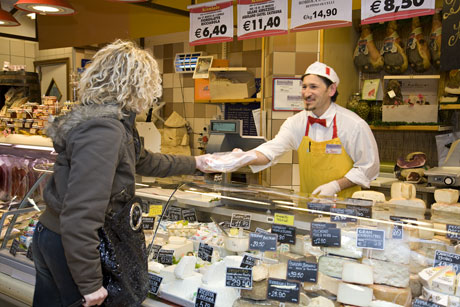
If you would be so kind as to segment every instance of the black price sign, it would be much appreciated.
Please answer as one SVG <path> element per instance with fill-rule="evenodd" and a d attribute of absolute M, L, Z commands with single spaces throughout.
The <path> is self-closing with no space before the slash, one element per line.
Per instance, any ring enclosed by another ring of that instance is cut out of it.
<path fill-rule="evenodd" d="M 195 307 L 213 307 L 215 306 L 217 293 L 201 288 L 198 288 L 195 304 Z"/>
<path fill-rule="evenodd" d="M 182 209 L 178 207 L 171 206 L 168 210 L 168 214 L 169 220 L 173 221 L 177 221 L 181 220 L 182 214 Z"/>
<path fill-rule="evenodd" d="M 325 229 L 312 229 L 312 246 L 334 247 L 340 247 L 341 245 L 341 229 L 339 228 L 329 228 Z"/>
<path fill-rule="evenodd" d="M 446 237 L 450 239 L 459 240 L 460 240 L 460 227 L 459 225 L 455 225 L 447 224 L 446 227 L 447 232 Z"/>
<path fill-rule="evenodd" d="M 256 233 L 269 234 L 271 233 L 261 228 L 257 227 L 255 231 Z"/>
<path fill-rule="evenodd" d="M 152 230 L 154 228 L 154 224 L 155 218 L 153 217 L 142 217 L 142 225 L 144 230 Z"/>
<path fill-rule="evenodd" d="M 339 215 L 331 215 L 330 218 L 331 222 L 338 222 L 345 223 L 350 222 L 354 223 L 358 221 L 356 220 L 358 219 L 349 217 L 350 216 L 356 216 L 356 210 L 352 209 L 340 208 L 331 208 L 331 213 L 341 214 Z M 344 215 L 348 215 L 349 216 L 344 216 Z"/>
<path fill-rule="evenodd" d="M 384 250 L 385 236 L 385 231 L 383 230 L 378 230 L 362 228 L 357 228 L 357 247 L 362 248 L 374 249 L 379 250 Z"/>
<path fill-rule="evenodd" d="M 249 248 L 250 250 L 269 251 L 276 251 L 277 241 L 277 237 L 279 237 L 275 234 L 263 233 L 250 233 Z"/>
<path fill-rule="evenodd" d="M 251 214 L 241 214 L 233 213 L 231 218 L 230 227 L 237 228 L 249 229 L 250 228 L 251 218 Z"/>
<path fill-rule="evenodd" d="M 276 279 L 268 278 L 268 285 L 267 298 L 275 300 L 280 302 L 284 302 L 299 303 L 300 287 L 300 283 L 296 282 Z"/>
<path fill-rule="evenodd" d="M 157 261 L 162 264 L 168 265 L 172 265 L 173 263 L 173 258 L 174 250 L 169 250 L 161 249 L 158 253 Z"/>
<path fill-rule="evenodd" d="M 312 222 L 311 225 L 311 229 L 324 229 L 333 228 L 337 228 L 337 224 L 333 223 L 317 222 Z"/>
<path fill-rule="evenodd" d="M 287 275 L 287 279 L 297 280 L 303 282 L 310 282 L 315 283 L 317 282 L 318 268 L 318 263 L 311 263 L 303 261 L 288 260 Z"/>
<path fill-rule="evenodd" d="M 434 260 L 434 267 L 443 266 L 451 266 L 456 272 L 456 274 L 460 273 L 460 255 L 458 254 L 446 252 L 444 251 L 436 250 Z"/>
<path fill-rule="evenodd" d="M 353 205 L 363 207 L 372 207 L 374 203 L 373 201 L 368 199 L 354 198 L 346 198 L 346 202 L 350 205 Z"/>
<path fill-rule="evenodd" d="M 252 287 L 252 268 L 245 268 L 227 267 L 226 270 L 226 278 L 225 283 L 226 287 L 230 287 L 244 289 L 251 289 Z"/>
<path fill-rule="evenodd" d="M 160 245 L 155 245 L 155 243 L 152 247 L 152 251 L 153 255 L 152 254 L 152 259 L 157 259 L 159 251 L 160 251 L 161 247 Z"/>
<path fill-rule="evenodd" d="M 275 224 L 272 224 L 271 233 L 279 235 L 278 236 L 278 242 L 283 243 L 295 244 L 295 238 L 296 228 L 291 226 Z"/>
<path fill-rule="evenodd" d="M 212 259 L 213 247 L 212 247 L 207 244 L 200 243 L 199 246 L 198 253 L 198 257 L 205 261 L 211 262 Z"/>
<path fill-rule="evenodd" d="M 372 207 L 368 206 L 354 205 L 346 205 L 347 209 L 350 209 L 355 210 L 356 214 L 356 216 L 361 217 L 368 218 L 372 218 Z"/>
<path fill-rule="evenodd" d="M 149 293 L 154 294 L 152 295 L 157 295 L 162 281 L 163 277 L 160 276 L 155 274 L 149 273 L 148 272 L 149 278 Z"/>
<path fill-rule="evenodd" d="M 194 223 L 192 222 L 197 222 L 197 219 L 195 209 L 182 209 L 182 212 L 181 210 L 183 220 L 184 220 Z"/>
<path fill-rule="evenodd" d="M 307 206 L 308 209 L 313 210 L 325 212 L 330 212 L 332 207 L 332 205 L 331 204 L 319 203 L 308 203 Z"/>
<path fill-rule="evenodd" d="M 437 304 L 433 302 L 430 302 L 419 298 L 415 298 L 412 303 L 412 307 L 442 307 L 442 305 Z"/>
<path fill-rule="evenodd" d="M 255 258 L 252 257 L 248 255 L 244 255 L 244 256 L 240 265 L 240 267 L 245 268 L 252 268 L 255 264 Z"/>
<path fill-rule="evenodd" d="M 33 256 L 32 243 L 27 250 L 26 257 L 31 260 L 33 261 Z"/>
<path fill-rule="evenodd" d="M 412 221 L 417 221 L 417 219 L 415 218 L 408 217 L 394 216 L 390 216 L 390 220 L 400 222 L 404 224 L 407 224 L 411 222 Z"/>
<path fill-rule="evenodd" d="M 16 239 L 14 239 L 10 248 L 9 252 L 14 256 L 16 256 L 16 253 L 19 251 L 20 247 L 19 248 L 20 242 Z"/>
<path fill-rule="evenodd" d="M 399 240 L 403 239 L 403 227 L 400 225 L 393 225 L 392 234 L 392 239 L 395 239 Z"/>

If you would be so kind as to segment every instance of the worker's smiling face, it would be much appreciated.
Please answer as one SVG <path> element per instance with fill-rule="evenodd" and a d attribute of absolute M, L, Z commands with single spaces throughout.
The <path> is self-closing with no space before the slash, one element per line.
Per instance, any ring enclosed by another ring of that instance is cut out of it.
<path fill-rule="evenodd" d="M 313 112 L 318 117 L 322 115 L 329 107 L 331 103 L 331 97 L 335 94 L 336 90 L 336 84 L 334 83 L 328 86 L 326 84 L 320 77 L 316 75 L 311 74 L 305 76 L 302 81 L 302 96 L 304 100 L 305 110 Z"/>

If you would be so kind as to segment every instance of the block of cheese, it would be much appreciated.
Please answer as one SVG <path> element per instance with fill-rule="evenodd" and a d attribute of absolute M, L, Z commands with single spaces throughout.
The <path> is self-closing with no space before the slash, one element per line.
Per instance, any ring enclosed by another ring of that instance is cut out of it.
<path fill-rule="evenodd" d="M 305 240 L 304 253 L 307 257 L 311 255 L 318 257 L 324 254 L 320 247 L 316 246 L 314 246 L 313 247 L 310 236 L 306 239 Z"/>
<path fill-rule="evenodd" d="M 448 246 L 447 242 L 435 238 L 432 240 L 420 240 L 419 245 L 418 251 L 424 254 L 428 258 L 429 258 L 433 259 L 435 255 L 436 250 L 445 251 L 447 251 Z"/>
<path fill-rule="evenodd" d="M 418 228 L 419 238 L 425 240 L 429 240 L 433 239 L 435 234 L 435 230 L 432 223 L 424 221 L 419 221 L 418 227 L 419 226 L 420 227 L 419 230 Z"/>
<path fill-rule="evenodd" d="M 328 253 L 340 256 L 348 257 L 353 258 L 362 258 L 362 248 L 356 247 L 356 230 L 348 230 L 342 229 L 341 234 L 341 247 L 324 247 L 323 250 Z"/>
<path fill-rule="evenodd" d="M 324 297 L 320 296 L 313 298 L 307 306 L 308 307 L 333 307 L 335 306 L 333 302 L 330 300 Z"/>
<path fill-rule="evenodd" d="M 341 281 L 341 280 L 334 278 L 328 276 L 318 271 L 317 282 L 318 283 L 314 283 L 304 282 L 303 285 L 304 290 L 308 292 L 312 292 L 316 294 L 327 296 L 333 295 L 336 296 L 338 291 L 338 286 Z"/>
<path fill-rule="evenodd" d="M 252 268 L 252 273 L 253 281 L 260 281 L 268 278 L 268 268 L 264 265 L 257 265 Z"/>
<path fill-rule="evenodd" d="M 353 259 L 334 256 L 322 256 L 319 258 L 318 265 L 318 271 L 329 276 L 337 278 L 342 278 L 342 272 L 344 263 L 351 262 L 355 262 L 357 261 Z"/>
<path fill-rule="evenodd" d="M 290 244 L 289 246 L 291 254 L 292 253 L 298 254 L 299 255 L 303 255 L 305 251 L 305 242 L 306 236 L 302 235 L 296 235 L 295 244 Z"/>
<path fill-rule="evenodd" d="M 224 262 L 226 267 L 240 267 L 241 263 L 243 259 L 243 256 L 229 255 L 227 257 L 226 255 L 223 259 Z"/>
<path fill-rule="evenodd" d="M 431 206 L 431 208 L 434 212 L 446 214 L 454 213 L 455 214 L 460 214 L 460 203 L 451 204 L 435 203 Z"/>
<path fill-rule="evenodd" d="M 372 300 L 373 295 L 373 291 L 371 288 L 352 284 L 348 284 L 341 281 L 338 288 L 337 301 L 345 304 L 349 304 L 359 306 L 369 306 Z"/>
<path fill-rule="evenodd" d="M 411 251 L 411 256 L 410 260 L 409 269 L 411 274 L 417 274 L 425 268 L 433 266 L 434 260 L 435 259 L 431 257 L 431 258 L 426 256 L 425 252 L 418 250 L 414 251 Z"/>
<path fill-rule="evenodd" d="M 241 297 L 258 301 L 265 300 L 267 299 L 268 281 L 269 280 L 263 280 L 261 281 L 253 282 L 253 286 L 251 290 L 245 289 L 241 289 Z"/>
<path fill-rule="evenodd" d="M 162 281 L 161 286 L 161 293 L 179 297 L 184 299 L 193 304 L 194 294 L 200 286 L 202 275 L 195 272 L 194 275 L 188 277 L 184 279 L 176 279 L 168 283 L 164 283 L 164 280 Z"/>
<path fill-rule="evenodd" d="M 180 279 L 184 279 L 193 275 L 194 271 L 195 273 L 196 257 L 194 256 L 184 256 L 177 265 L 174 271 L 176 278 Z"/>
<path fill-rule="evenodd" d="M 165 266 L 162 264 L 154 261 L 150 261 L 149 263 L 148 261 L 148 268 L 149 272 L 158 273 L 162 272 L 161 271 Z"/>
<path fill-rule="evenodd" d="M 352 198 L 364 199 L 368 200 L 372 200 L 374 203 L 379 202 L 384 202 L 386 201 L 385 196 L 383 193 L 375 191 L 366 190 L 364 191 L 357 191 L 352 194 Z"/>
<path fill-rule="evenodd" d="M 286 279 L 287 275 L 287 263 L 278 263 L 280 264 L 275 264 L 269 265 L 268 269 L 269 273 L 269 278 L 282 279 Z"/>
<path fill-rule="evenodd" d="M 371 266 L 363 264 L 357 263 L 348 262 L 343 264 L 342 279 L 345 282 L 353 283 L 358 284 L 369 285 L 373 284 L 373 270 Z"/>
<path fill-rule="evenodd" d="M 456 273 L 452 269 L 448 269 L 435 277 L 432 281 L 432 287 L 431 289 L 439 292 L 451 295 L 455 295 L 456 283 L 457 283 L 456 278 Z"/>
<path fill-rule="evenodd" d="M 203 284 L 210 285 L 220 285 L 225 286 L 226 267 L 224 261 L 219 261 L 221 262 L 213 263 L 208 269 L 203 276 L 202 280 Z"/>
<path fill-rule="evenodd" d="M 417 297 L 421 295 L 422 293 L 422 285 L 419 277 L 418 274 L 411 274 L 410 277 L 410 281 L 409 286 L 411 290 L 412 297 Z"/>
<path fill-rule="evenodd" d="M 306 257 L 303 255 L 296 254 L 288 252 L 284 252 L 286 253 L 280 253 L 279 256 L 279 261 L 282 262 L 286 263 L 290 260 L 301 261 L 307 261 Z M 310 256 L 310 260 L 314 260 L 316 263 L 316 257 L 312 256 Z"/>
<path fill-rule="evenodd" d="M 411 290 L 409 287 L 403 288 L 398 288 L 390 286 L 373 284 L 369 287 L 373 289 L 373 292 L 376 300 L 386 301 L 405 306 L 410 306 L 412 299 Z"/>
<path fill-rule="evenodd" d="M 411 251 L 408 243 L 400 240 L 387 239 L 385 241 L 384 250 L 370 250 L 368 257 L 374 259 L 386 261 L 403 264 L 409 264 L 410 260 L 410 253 Z"/>
<path fill-rule="evenodd" d="M 373 267 L 373 271 L 374 283 L 379 284 L 383 284 L 392 286 L 397 287 L 408 287 L 410 278 L 409 267 L 406 265 L 397 264 L 378 260 L 365 258 L 362 263 L 369 265 Z"/>
<path fill-rule="evenodd" d="M 215 306 L 230 307 L 232 307 L 235 301 L 240 297 L 238 289 L 229 287 L 225 287 L 225 285 L 207 284 L 202 284 L 200 287 L 206 290 L 208 290 L 216 293 L 216 301 Z M 193 306 L 195 305 L 190 305 Z"/>
<path fill-rule="evenodd" d="M 167 266 L 163 268 L 160 272 L 160 276 L 163 277 L 162 283 L 168 283 L 174 281 L 176 278 L 174 273 L 176 265 L 170 265 L 172 266 Z"/>
<path fill-rule="evenodd" d="M 451 307 L 460 307 L 460 297 L 454 296 L 449 296 L 448 301 L 448 306 Z"/>
<path fill-rule="evenodd" d="M 414 198 L 409 199 L 399 198 L 392 198 L 389 202 L 389 203 L 400 207 L 414 209 L 426 209 L 426 203 L 422 199 Z"/>
<path fill-rule="evenodd" d="M 438 267 L 431 267 L 424 269 L 418 273 L 421 282 L 423 286 L 429 289 L 432 289 L 432 281 L 437 277 L 442 274 L 450 268 L 446 266 L 440 266 Z"/>
<path fill-rule="evenodd" d="M 403 305 L 395 304 L 390 302 L 384 301 L 372 301 L 369 306 L 370 307 L 404 307 Z"/>
<path fill-rule="evenodd" d="M 391 198 L 394 199 L 401 199 L 399 198 L 408 199 L 415 198 L 416 196 L 416 190 L 414 185 L 409 183 L 398 181 L 399 182 L 394 182 L 391 187 Z"/>
<path fill-rule="evenodd" d="M 435 200 L 437 203 L 450 204 L 454 204 L 458 202 L 459 196 L 459 190 L 453 189 L 436 189 L 434 195 Z"/>
<path fill-rule="evenodd" d="M 422 290 L 422 297 L 426 300 L 430 301 L 443 306 L 448 306 L 448 303 L 449 295 L 445 294 L 423 287 Z"/>
<path fill-rule="evenodd" d="M 170 243 L 166 244 L 167 245 L 162 246 L 162 249 L 169 250 L 174 250 L 174 257 L 177 259 L 181 257 L 186 255 L 189 252 L 193 252 L 193 242 L 189 240 L 185 240 L 184 243 L 177 244 L 173 243 L 171 243 L 171 236 L 170 238 Z M 180 239 L 184 239 L 186 238 L 182 238 Z"/>

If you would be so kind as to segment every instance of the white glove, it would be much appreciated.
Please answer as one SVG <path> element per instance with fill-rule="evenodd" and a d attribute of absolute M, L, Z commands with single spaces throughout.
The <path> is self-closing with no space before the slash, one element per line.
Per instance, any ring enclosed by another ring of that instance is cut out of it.
<path fill-rule="evenodd" d="M 257 159 L 257 154 L 253 151 L 243 152 L 245 151 L 235 151 L 233 152 L 215 153 L 211 155 L 198 156 L 203 157 L 203 161 L 200 161 L 200 165 L 205 170 L 199 169 L 206 172 L 233 172 L 244 166 L 248 165 L 252 161 Z M 197 167 L 198 169 L 198 162 Z"/>
<path fill-rule="evenodd" d="M 210 173 L 213 171 L 209 170 L 209 166 L 207 166 L 206 159 L 206 158 L 212 156 L 209 154 L 204 154 L 206 155 L 195 156 L 196 165 L 196 169 L 200 170 L 202 172 L 206 173 Z"/>
<path fill-rule="evenodd" d="M 336 194 L 341 191 L 340 185 L 339 184 L 337 180 L 335 180 L 328 183 L 319 186 L 311 193 L 314 195 L 330 196 L 334 196 L 334 194 Z"/>

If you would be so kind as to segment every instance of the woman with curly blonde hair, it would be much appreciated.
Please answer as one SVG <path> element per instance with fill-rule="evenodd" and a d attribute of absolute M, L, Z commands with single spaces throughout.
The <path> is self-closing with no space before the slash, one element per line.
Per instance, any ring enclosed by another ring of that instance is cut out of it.
<path fill-rule="evenodd" d="M 79 90 L 81 104 L 66 115 L 56 118 L 47 129 L 47 135 L 52 138 L 55 150 L 58 154 L 54 167 L 54 172 L 44 191 L 44 199 L 47 206 L 36 228 L 33 241 L 33 252 L 36 271 L 36 281 L 33 306 L 89 306 L 102 304 L 108 295 L 103 283 L 100 255 L 98 249 L 99 242 L 98 231 L 104 226 L 105 214 L 110 207 L 113 212 L 121 212 L 124 207 L 135 195 L 135 175 L 163 177 L 182 174 L 193 174 L 197 168 L 203 170 L 203 156 L 192 157 L 151 153 L 143 148 L 134 124 L 136 115 L 150 107 L 161 95 L 161 79 L 157 63 L 147 51 L 138 48 L 131 42 L 118 40 L 96 53 L 92 62 L 82 75 Z"/>

